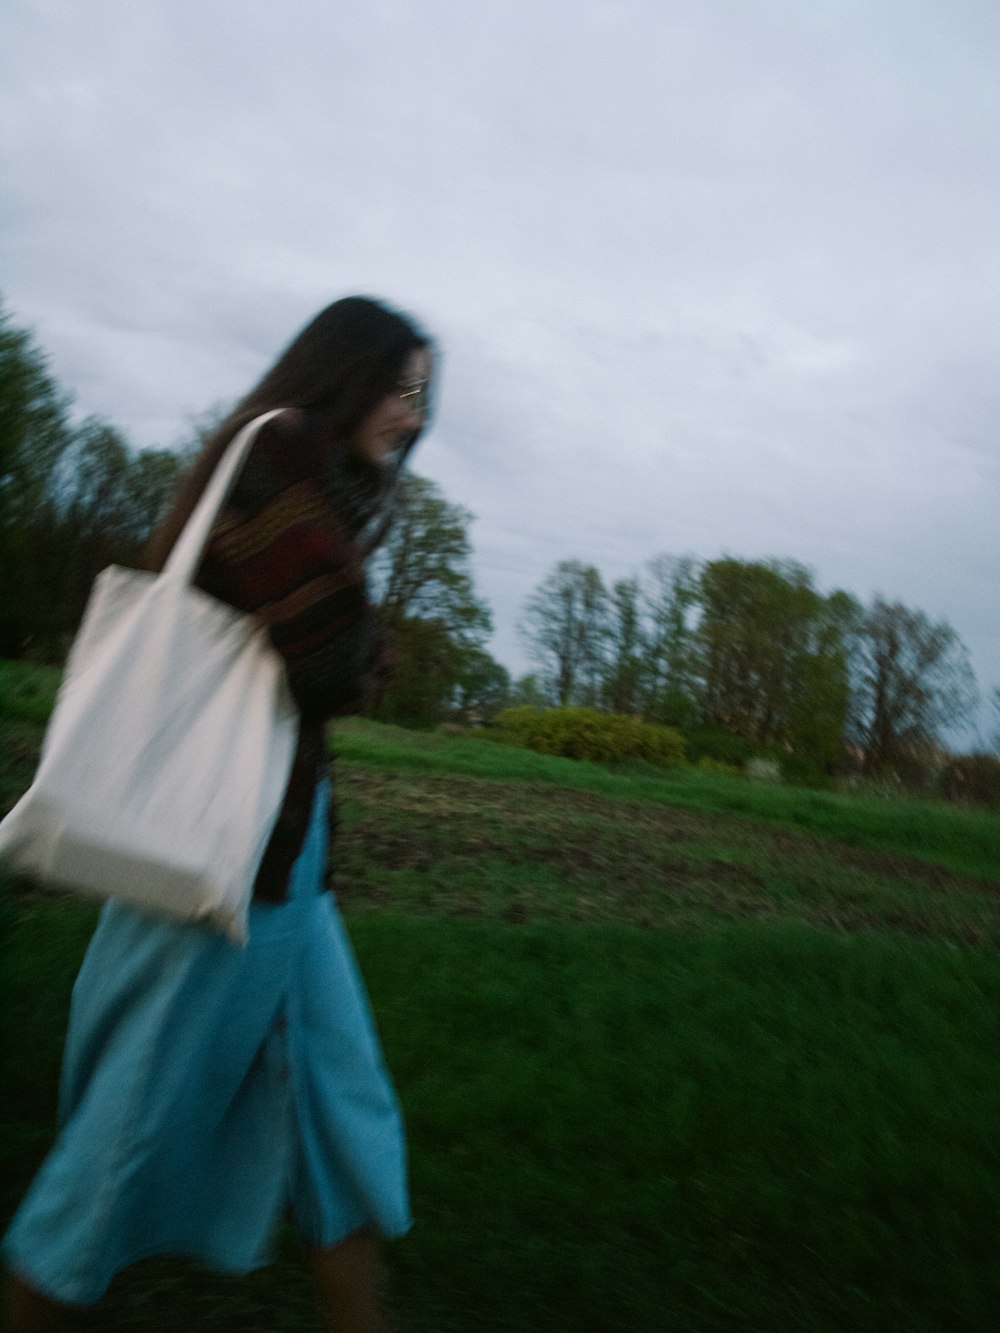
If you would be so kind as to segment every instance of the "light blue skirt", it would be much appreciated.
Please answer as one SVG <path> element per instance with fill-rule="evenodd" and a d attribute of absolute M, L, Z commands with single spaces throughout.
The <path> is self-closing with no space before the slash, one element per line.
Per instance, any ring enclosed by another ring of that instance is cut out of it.
<path fill-rule="evenodd" d="M 4 1260 L 36 1288 L 65 1303 L 96 1302 L 117 1272 L 143 1257 L 166 1254 L 189 1256 L 223 1272 L 246 1272 L 267 1262 L 278 1223 L 287 1211 L 309 1244 L 328 1247 L 365 1224 L 392 1238 L 409 1229 L 404 1137 L 397 1101 L 384 1065 L 362 981 L 331 894 L 321 891 L 327 849 L 326 784 L 319 787 L 309 834 L 292 872 L 287 903 L 251 907 L 248 945 L 243 949 L 199 927 L 173 924 L 118 904 L 106 904 L 75 984 L 60 1089 L 60 1136 L 36 1177 L 3 1242 Z"/>

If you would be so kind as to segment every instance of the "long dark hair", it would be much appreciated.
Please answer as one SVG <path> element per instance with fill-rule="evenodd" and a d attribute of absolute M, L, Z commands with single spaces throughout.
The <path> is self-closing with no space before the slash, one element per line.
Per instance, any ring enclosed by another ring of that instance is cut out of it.
<path fill-rule="evenodd" d="M 290 343 L 272 367 L 208 437 L 188 474 L 182 481 L 169 512 L 150 542 L 146 557 L 147 568 L 160 570 L 229 443 L 246 423 L 273 408 L 305 409 L 322 415 L 333 440 L 346 441 L 367 414 L 397 385 L 406 356 L 414 350 L 433 347 L 430 339 L 411 318 L 370 297 L 353 296 L 338 300 L 321 311 Z M 413 446 L 427 421 L 427 412 L 420 427 L 404 445 L 404 454 Z"/>

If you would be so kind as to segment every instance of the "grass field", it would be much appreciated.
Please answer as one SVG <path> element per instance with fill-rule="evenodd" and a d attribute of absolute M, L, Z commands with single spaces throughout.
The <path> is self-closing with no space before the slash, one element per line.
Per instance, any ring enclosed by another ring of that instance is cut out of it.
<path fill-rule="evenodd" d="M 994 1327 L 1000 1294 L 1000 1155 L 996 1130 L 1000 1109 L 1000 819 L 909 802 L 882 803 L 690 773 L 611 773 L 480 741 L 447 739 L 351 721 L 335 736 L 342 821 L 334 876 L 408 1120 L 416 1228 L 387 1251 L 387 1295 L 399 1333 L 627 1330 L 669 1333 L 985 1330 Z M 0 907 L 5 934 L 0 1000 L 15 1038 L 4 1086 L 3 1201 L 10 1212 L 50 1140 L 60 1048 L 70 984 L 94 917 L 91 907 L 7 884 Z M 221 1279 L 172 1260 L 152 1260 L 123 1277 L 80 1328 L 253 1332 L 318 1328 L 291 1237 L 282 1237 L 277 1263 L 246 1280 Z M 0 675 L 3 799 L 9 804 L 28 777 L 52 683 Z"/>

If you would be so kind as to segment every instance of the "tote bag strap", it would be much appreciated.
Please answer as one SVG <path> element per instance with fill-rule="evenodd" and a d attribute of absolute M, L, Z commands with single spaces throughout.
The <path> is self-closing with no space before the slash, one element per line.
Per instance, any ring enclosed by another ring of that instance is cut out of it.
<path fill-rule="evenodd" d="M 285 409 L 278 408 L 270 411 L 252 420 L 237 433 L 223 454 L 165 563 L 161 576 L 191 582 L 197 569 L 213 523 L 242 466 L 251 444 L 262 425 Z"/>

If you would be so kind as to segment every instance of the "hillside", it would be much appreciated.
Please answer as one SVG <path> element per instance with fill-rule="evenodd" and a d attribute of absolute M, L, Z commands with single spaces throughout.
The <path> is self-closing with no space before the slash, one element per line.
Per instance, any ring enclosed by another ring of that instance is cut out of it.
<path fill-rule="evenodd" d="M 946 808 L 765 787 L 686 771 L 614 773 L 474 739 L 411 733 L 357 721 L 335 732 L 341 824 L 332 875 L 365 975 L 409 1128 L 416 1228 L 387 1252 L 388 1291 L 397 1333 L 756 1331 L 978 1333 L 992 1323 L 1000 1292 L 992 1238 L 1000 1225 L 1000 1168 L 994 1147 L 1000 1090 L 994 1071 L 1000 1008 L 1000 820 Z M 51 1139 L 60 1052 L 71 985 L 96 909 L 7 880 L 3 886 L 0 998 L 15 1036 L 4 1075 L 3 1201 L 11 1212 Z M 219 1278 L 172 1259 L 153 1259 L 122 1277 L 80 1328 L 241 1333 L 318 1328 L 293 1236 L 282 1236 L 277 1263 L 246 1280 Z M 4 800 L 28 781 L 55 680 L 25 673 L 3 697 Z"/>

